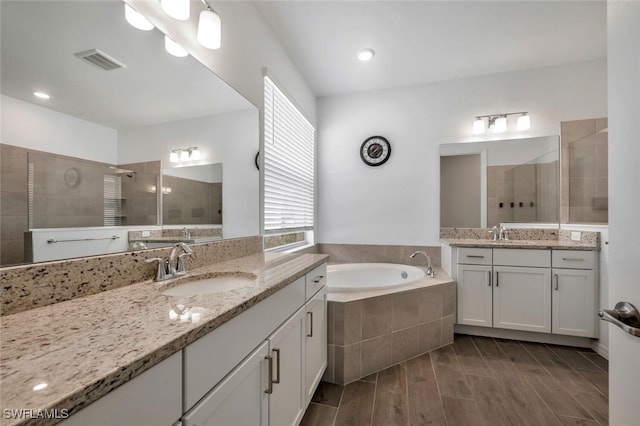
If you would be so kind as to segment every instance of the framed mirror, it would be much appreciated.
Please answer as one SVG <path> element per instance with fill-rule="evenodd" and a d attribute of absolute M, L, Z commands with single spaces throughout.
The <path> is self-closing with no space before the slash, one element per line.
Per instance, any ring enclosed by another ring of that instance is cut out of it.
<path fill-rule="evenodd" d="M 503 224 L 523 223 L 552 224 L 559 227 L 560 218 L 559 175 L 559 136 L 553 136 L 533 138 L 466 143 L 440 144 L 440 227 L 477 228 L 499 226 Z"/>
<path fill-rule="evenodd" d="M 171 55 L 164 49 L 165 37 L 159 30 L 141 31 L 126 23 L 123 1 L 105 1 L 84 2 L 44 1 L 0 1 L 1 21 L 2 183 L 2 211 L 0 217 L 2 224 L 0 266 L 117 252 L 129 250 L 129 231 L 163 232 L 162 190 L 163 170 L 195 168 L 222 164 L 224 168 L 224 186 L 218 208 L 212 207 L 219 214 L 208 225 L 217 225 L 221 238 L 259 235 L 259 174 L 251 162 L 259 145 L 259 114 L 257 108 L 191 56 L 177 57 Z M 198 146 L 199 158 L 190 157 L 176 163 L 169 161 L 172 151 Z M 197 225 L 172 217 L 170 227 Z M 194 206 L 189 215 L 209 214 Z"/>

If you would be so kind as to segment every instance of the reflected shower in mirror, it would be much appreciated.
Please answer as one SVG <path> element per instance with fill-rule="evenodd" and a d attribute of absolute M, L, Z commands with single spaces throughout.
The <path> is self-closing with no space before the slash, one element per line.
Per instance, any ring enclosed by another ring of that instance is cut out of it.
<path fill-rule="evenodd" d="M 2 136 L 0 147 L 2 159 L 1 204 L 0 220 L 2 224 L 0 266 L 118 252 L 129 250 L 128 231 L 161 231 L 160 177 L 162 168 L 170 166 L 169 157 L 172 150 L 187 146 L 199 146 L 202 156 L 185 162 L 188 167 L 223 162 L 225 170 L 225 188 L 216 221 L 224 217 L 226 238 L 259 235 L 259 174 L 251 162 L 259 145 L 259 110 L 191 56 L 180 58 L 169 55 L 164 49 L 164 34 L 157 30 L 141 31 L 126 23 L 122 1 L 9 1 L 0 1 Z M 115 68 L 107 70 L 83 59 L 77 53 L 95 50 L 96 55 L 114 60 Z M 208 216 L 207 212 L 193 206 L 187 216 Z M 47 92 L 50 97 L 46 99 L 35 97 L 33 91 Z M 173 217 L 172 226 L 188 225 Z M 31 187 L 27 178 L 31 167 Z"/>
<path fill-rule="evenodd" d="M 441 211 L 440 217 L 441 227 L 475 228 L 498 226 L 511 223 L 539 223 L 559 225 L 559 138 L 556 136 L 470 143 L 440 144 L 441 185 L 440 189 Z"/>

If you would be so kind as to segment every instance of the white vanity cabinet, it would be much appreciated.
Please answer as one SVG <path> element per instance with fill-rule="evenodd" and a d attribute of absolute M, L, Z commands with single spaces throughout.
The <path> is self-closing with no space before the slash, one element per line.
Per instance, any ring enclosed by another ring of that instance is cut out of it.
<path fill-rule="evenodd" d="M 493 322 L 492 249 L 474 248 L 460 248 L 458 252 L 457 279 L 458 323 L 462 324 L 489 327 L 493 327 Z"/>
<path fill-rule="evenodd" d="M 596 256 L 594 251 L 553 251 L 553 267 L 552 272 L 553 276 L 552 333 L 559 334 L 596 338 L 597 309 L 596 302 L 597 298 L 596 279 Z"/>
<path fill-rule="evenodd" d="M 60 423 L 64 426 L 76 426 L 95 425 L 114 426 L 129 425 L 152 426 L 172 425 L 181 415 L 182 379 L 182 353 L 178 352 L 117 388 Z"/>
<path fill-rule="evenodd" d="M 326 367 L 326 263 L 309 273 L 205 336 L 184 349 L 184 408 L 186 412 L 182 419 L 184 426 L 229 425 L 298 425 L 310 400 L 309 393 L 313 394 Z"/>

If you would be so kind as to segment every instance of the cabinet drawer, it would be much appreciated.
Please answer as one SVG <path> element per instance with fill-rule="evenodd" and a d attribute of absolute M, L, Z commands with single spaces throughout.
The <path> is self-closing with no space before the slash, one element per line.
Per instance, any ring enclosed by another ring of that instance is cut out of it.
<path fill-rule="evenodd" d="M 306 275 L 306 300 L 308 300 L 323 287 L 326 285 L 327 279 L 327 265 L 325 262 L 308 273 Z"/>
<path fill-rule="evenodd" d="M 510 266 L 537 267 L 551 267 L 551 250 L 519 249 L 494 249 L 493 258 L 493 265 Z"/>
<path fill-rule="evenodd" d="M 552 264 L 554 268 L 583 269 L 594 269 L 595 263 L 595 251 L 563 250 L 553 250 L 552 257 Z"/>
<path fill-rule="evenodd" d="M 465 264 L 488 265 L 492 264 L 492 248 L 458 248 L 458 263 Z"/>

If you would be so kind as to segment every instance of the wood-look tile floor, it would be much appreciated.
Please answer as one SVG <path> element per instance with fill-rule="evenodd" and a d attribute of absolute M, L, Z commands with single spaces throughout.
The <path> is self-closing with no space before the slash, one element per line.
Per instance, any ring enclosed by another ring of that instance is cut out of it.
<path fill-rule="evenodd" d="M 453 344 L 389 368 L 346 386 L 321 383 L 302 421 L 302 426 L 329 426 L 462 425 L 466 426 L 495 425 L 608 425 L 608 361 L 589 349 L 585 349 L 463 335 L 456 335 Z"/>

